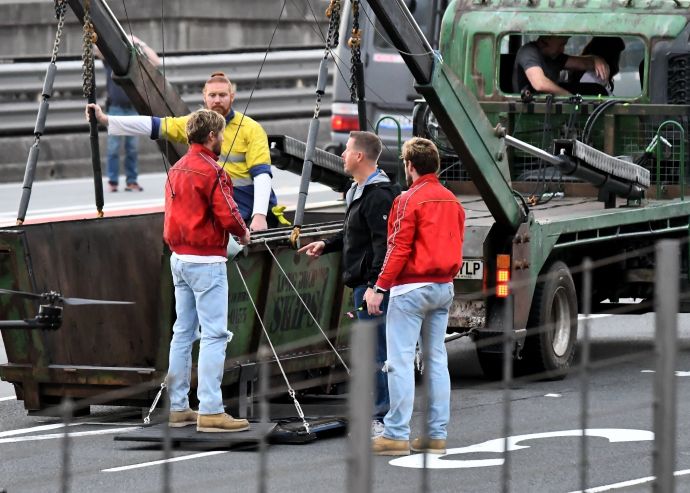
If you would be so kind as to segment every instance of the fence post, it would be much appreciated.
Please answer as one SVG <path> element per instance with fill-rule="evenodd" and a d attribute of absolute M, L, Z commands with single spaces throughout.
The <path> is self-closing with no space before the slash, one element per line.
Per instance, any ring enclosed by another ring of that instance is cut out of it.
<path fill-rule="evenodd" d="M 269 384 L 269 360 L 271 356 L 271 352 L 265 344 L 261 344 L 257 352 L 257 359 L 259 363 L 259 400 L 260 398 L 259 410 L 260 422 L 264 424 L 269 422 L 269 406 L 268 402 Z M 267 489 L 268 471 L 267 467 L 268 439 L 268 435 L 262 433 L 259 445 L 259 465 L 258 476 L 259 480 L 257 489 L 258 493 L 266 493 Z"/>
<path fill-rule="evenodd" d="M 502 469 L 502 485 L 501 492 L 506 493 L 510 492 L 510 457 L 509 450 L 510 446 L 509 439 L 512 433 L 511 418 L 511 388 L 513 381 L 513 354 L 515 341 L 514 324 L 513 298 L 510 294 L 504 301 L 503 330 L 503 386 L 503 423 L 504 449 L 503 453 L 504 461 Z"/>
<path fill-rule="evenodd" d="M 162 480 L 162 493 L 170 493 L 171 489 L 171 465 L 170 460 L 172 456 L 172 443 L 171 430 L 169 425 L 170 405 L 170 388 L 173 382 L 174 377 L 167 376 L 167 386 L 164 392 L 163 417 L 163 457 Z"/>
<path fill-rule="evenodd" d="M 352 325 L 351 334 L 351 373 L 349 395 L 350 434 L 349 441 L 350 456 L 348 467 L 348 492 L 353 493 L 367 493 L 371 491 L 372 470 L 371 449 L 371 417 L 373 405 L 374 377 L 374 364 L 376 340 L 375 333 L 377 325 L 375 321 L 359 321 Z"/>
<path fill-rule="evenodd" d="M 680 256 L 679 242 L 675 240 L 662 240 L 656 244 L 656 260 L 654 305 L 656 318 L 656 367 L 654 391 L 654 472 L 655 478 L 654 491 L 658 493 L 672 493 L 674 489 L 676 410 L 676 394 L 675 369 L 677 346 L 677 319 L 679 306 Z"/>
<path fill-rule="evenodd" d="M 583 314 L 585 318 L 583 322 L 583 335 L 580 367 L 581 399 L 581 414 L 580 427 L 582 433 L 580 447 L 580 490 L 586 491 L 588 479 L 588 458 L 587 439 L 589 396 L 589 375 L 590 353 L 590 317 L 592 310 L 592 260 L 588 257 L 582 262 L 582 275 L 583 277 L 581 298 L 582 304 Z"/>
<path fill-rule="evenodd" d="M 71 477 L 70 473 L 71 461 L 71 443 L 69 435 L 69 430 L 72 419 L 74 415 L 75 407 L 74 403 L 69 396 L 63 399 L 61 406 L 61 412 L 64 426 L 63 430 L 61 461 L 62 459 L 61 482 L 61 493 L 67 493 L 70 488 L 70 483 Z"/>

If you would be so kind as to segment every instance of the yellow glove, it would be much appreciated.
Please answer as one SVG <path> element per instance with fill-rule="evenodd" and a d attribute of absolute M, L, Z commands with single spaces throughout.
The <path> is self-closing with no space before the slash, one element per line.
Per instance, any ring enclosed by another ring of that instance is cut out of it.
<path fill-rule="evenodd" d="M 284 212 L 286 208 L 286 206 L 281 205 L 277 205 L 273 207 L 272 207 L 271 211 L 277 219 L 280 225 L 285 226 L 289 226 L 292 224 L 284 217 Z"/>

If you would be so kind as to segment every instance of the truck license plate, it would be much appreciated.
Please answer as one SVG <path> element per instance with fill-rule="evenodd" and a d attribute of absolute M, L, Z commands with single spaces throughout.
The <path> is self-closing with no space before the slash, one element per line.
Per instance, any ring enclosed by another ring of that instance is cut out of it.
<path fill-rule="evenodd" d="M 483 260 L 471 259 L 464 259 L 462 263 L 461 269 L 455 277 L 455 279 L 474 280 L 483 280 Z"/>

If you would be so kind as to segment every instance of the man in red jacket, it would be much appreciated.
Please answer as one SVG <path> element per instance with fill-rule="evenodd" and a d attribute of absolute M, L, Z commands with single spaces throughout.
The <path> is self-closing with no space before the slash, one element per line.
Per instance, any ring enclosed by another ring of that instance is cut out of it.
<path fill-rule="evenodd" d="M 386 322 L 388 380 L 390 399 L 390 410 L 384 418 L 384 434 L 373 440 L 373 452 L 377 455 L 408 455 L 411 450 L 443 454 L 446 449 L 447 426 L 450 414 L 450 387 L 445 340 L 449 309 L 454 296 L 453 281 L 461 266 L 465 213 L 455 196 L 441 185 L 436 175 L 440 162 L 437 148 L 430 140 L 414 138 L 404 144 L 402 152 L 409 189 L 394 200 L 388 223 L 388 241 L 386 257 L 374 289 L 367 292 L 365 298 L 371 313 L 377 313 L 385 292 L 390 293 Z M 409 443 L 410 427 L 414 396 L 414 366 L 415 348 L 420 335 L 427 355 L 430 380 L 428 422 L 429 440 L 418 438 Z"/>
<path fill-rule="evenodd" d="M 222 145 L 225 119 L 212 110 L 199 110 L 191 115 L 186 125 L 190 149 L 170 170 L 165 192 L 164 239 L 172 251 L 170 260 L 175 293 L 177 319 L 174 324 L 169 356 L 168 383 L 170 402 L 169 426 L 176 427 L 196 424 L 199 432 L 227 432 L 242 431 L 250 428 L 247 420 L 235 419 L 224 412 L 221 386 L 227 345 L 233 334 L 227 330 L 228 310 L 227 256 L 226 251 L 230 234 L 236 235 L 244 246 L 250 242 L 250 234 L 233 199 L 233 188 L 229 177 L 216 162 Z M 192 361 L 191 352 L 200 325 L 201 337 L 198 364 L 198 378 L 197 395 L 199 402 L 199 414 L 188 407 Z"/>

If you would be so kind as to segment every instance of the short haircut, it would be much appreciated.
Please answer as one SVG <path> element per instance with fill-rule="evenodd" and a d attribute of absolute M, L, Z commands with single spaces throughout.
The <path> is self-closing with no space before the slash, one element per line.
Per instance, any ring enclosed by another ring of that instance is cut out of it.
<path fill-rule="evenodd" d="M 350 131 L 350 136 L 353 140 L 355 147 L 366 156 L 369 160 L 378 161 L 382 151 L 382 144 L 380 138 L 372 132 L 366 131 Z"/>
<path fill-rule="evenodd" d="M 414 137 L 403 144 L 401 156 L 403 160 L 411 162 L 419 176 L 438 172 L 440 165 L 440 160 L 438 151 L 436 145 L 430 140 L 418 137 Z"/>
<path fill-rule="evenodd" d="M 188 140 L 190 144 L 194 143 L 203 144 L 207 142 L 209 133 L 213 131 L 217 134 L 223 132 L 225 125 L 225 119 L 221 115 L 214 111 L 205 109 L 200 109 L 191 114 L 186 124 L 186 129 Z"/>
<path fill-rule="evenodd" d="M 225 73 L 221 72 L 213 72 L 207 80 L 204 85 L 203 92 L 206 93 L 206 86 L 210 83 L 227 83 L 229 87 L 230 93 L 234 93 L 234 87 L 232 83 Z"/>

